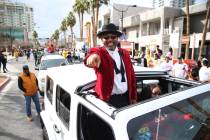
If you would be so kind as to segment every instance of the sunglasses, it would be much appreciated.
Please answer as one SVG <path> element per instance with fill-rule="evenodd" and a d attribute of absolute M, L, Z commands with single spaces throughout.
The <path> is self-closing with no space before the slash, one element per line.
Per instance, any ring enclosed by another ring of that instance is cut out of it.
<path fill-rule="evenodd" d="M 106 37 L 102 37 L 107 40 L 111 38 L 112 39 L 116 39 L 118 37 L 116 36 L 104 36 Z"/>

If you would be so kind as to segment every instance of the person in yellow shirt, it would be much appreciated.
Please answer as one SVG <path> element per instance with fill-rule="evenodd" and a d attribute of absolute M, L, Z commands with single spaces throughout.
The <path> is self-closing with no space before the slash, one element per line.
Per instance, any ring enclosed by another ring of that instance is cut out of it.
<path fill-rule="evenodd" d="M 67 50 L 64 50 L 62 54 L 64 58 L 67 58 L 68 52 Z"/>
<path fill-rule="evenodd" d="M 15 49 L 14 56 L 16 60 L 17 61 L 18 61 L 19 53 L 19 52 L 20 51 L 16 50 Z"/>

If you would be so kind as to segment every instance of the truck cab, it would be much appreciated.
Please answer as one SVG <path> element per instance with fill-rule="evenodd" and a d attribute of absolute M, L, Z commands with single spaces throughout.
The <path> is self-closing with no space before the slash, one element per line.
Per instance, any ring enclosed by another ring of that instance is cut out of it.
<path fill-rule="evenodd" d="M 185 80 L 169 76 L 165 71 L 150 69 L 142 67 L 134 66 L 137 84 L 138 101 L 137 103 L 120 108 L 116 108 L 106 102 L 101 100 L 95 96 L 94 86 L 96 78 L 94 70 L 86 67 L 82 64 L 75 64 L 77 65 L 72 65 L 53 68 L 47 70 L 46 83 L 45 81 L 46 86 L 44 94 L 44 109 L 41 114 L 43 133 L 43 139 L 46 140 L 101 140 L 141 140 L 146 139 L 166 140 L 170 139 L 175 140 L 185 140 L 204 139 L 210 137 L 210 99 L 209 94 L 210 88 L 210 84 L 206 83 L 202 83 Z M 155 84 L 161 87 L 161 91 L 160 95 L 155 97 L 143 98 L 148 92 L 144 89 Z"/>

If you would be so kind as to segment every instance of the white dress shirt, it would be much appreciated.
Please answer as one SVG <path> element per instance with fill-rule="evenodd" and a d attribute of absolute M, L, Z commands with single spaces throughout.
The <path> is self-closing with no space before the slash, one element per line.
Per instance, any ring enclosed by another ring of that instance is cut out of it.
<path fill-rule="evenodd" d="M 205 82 L 208 81 L 208 76 L 209 78 L 210 73 L 209 69 L 205 66 L 202 66 L 199 71 L 199 81 Z"/>
<path fill-rule="evenodd" d="M 125 93 L 128 89 L 127 80 L 126 73 L 126 69 L 124 74 L 125 76 L 125 82 L 121 82 L 122 77 L 121 73 L 117 74 L 116 73 L 114 69 L 114 83 L 112 93 L 112 95 L 116 94 L 120 94 Z M 116 63 L 118 69 L 120 70 L 121 66 L 121 58 L 118 51 L 118 50 L 117 46 L 114 51 L 112 51 L 108 49 L 107 50 L 110 55 L 114 60 Z M 125 70 L 123 59 L 122 62 L 122 63 Z"/>

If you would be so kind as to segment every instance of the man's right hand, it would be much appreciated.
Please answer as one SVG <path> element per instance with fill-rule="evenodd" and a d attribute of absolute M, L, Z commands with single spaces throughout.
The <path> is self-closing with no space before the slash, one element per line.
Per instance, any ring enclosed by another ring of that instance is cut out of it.
<path fill-rule="evenodd" d="M 93 68 L 99 68 L 101 61 L 100 56 L 97 54 L 92 54 L 87 58 L 86 65 Z"/>

